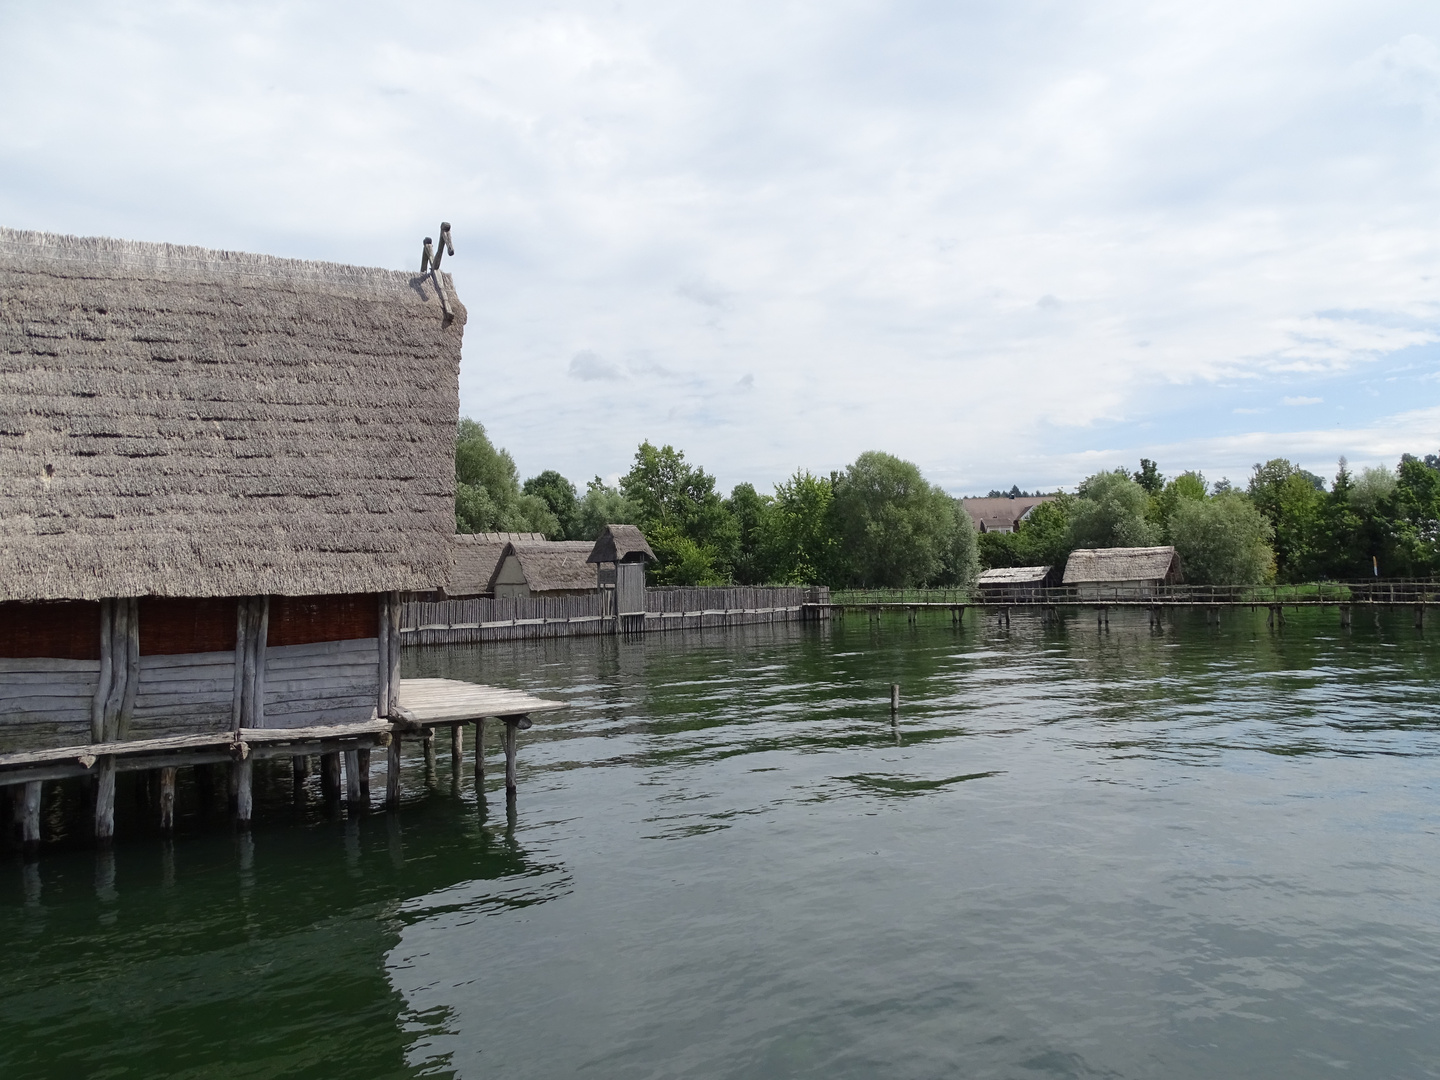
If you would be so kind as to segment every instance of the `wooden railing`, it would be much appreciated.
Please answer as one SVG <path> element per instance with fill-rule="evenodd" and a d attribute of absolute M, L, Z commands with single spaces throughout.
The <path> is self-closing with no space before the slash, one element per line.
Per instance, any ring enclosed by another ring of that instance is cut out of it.
<path fill-rule="evenodd" d="M 987 586 L 973 591 L 956 589 L 857 589 L 833 590 L 830 603 L 834 606 L 857 607 L 957 606 L 975 604 L 1025 604 L 1050 605 L 1087 604 L 1215 606 L 1330 606 L 1346 604 L 1377 605 L 1426 605 L 1440 603 L 1440 581 L 1433 579 L 1360 579 L 1272 586 L 1144 585 L 1136 583 L 1090 583 L 1044 588 L 1022 584 Z"/>
<path fill-rule="evenodd" d="M 437 600 L 412 599 L 401 607 L 401 639 L 408 645 L 475 642 L 636 632 L 763 622 L 800 621 L 828 614 L 829 590 L 822 588 L 764 587 L 647 588 L 645 614 L 615 618 L 612 594 L 599 592 L 536 598 L 472 598 Z"/>

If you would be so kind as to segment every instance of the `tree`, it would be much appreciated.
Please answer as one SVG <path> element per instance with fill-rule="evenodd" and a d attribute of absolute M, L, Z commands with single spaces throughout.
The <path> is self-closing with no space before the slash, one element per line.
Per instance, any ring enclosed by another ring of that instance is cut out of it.
<path fill-rule="evenodd" d="M 1088 478 L 1080 485 L 1078 498 L 1073 506 L 1069 541 L 1071 549 L 1150 546 L 1157 542 L 1159 530 L 1147 520 L 1148 493 L 1121 468 L 1111 472 L 1102 472 Z"/>
<path fill-rule="evenodd" d="M 617 488 L 607 485 L 597 476 L 589 482 L 584 496 L 577 502 L 573 532 L 570 538 L 580 540 L 595 540 L 608 524 L 640 524 L 639 510 L 623 496 Z"/>
<path fill-rule="evenodd" d="M 620 481 L 620 490 L 638 510 L 641 524 L 658 559 L 648 570 L 655 584 L 720 584 L 729 580 L 739 548 L 740 533 L 738 525 L 714 490 L 715 478 L 685 461 L 684 454 L 668 445 L 657 448 L 645 440 L 637 450 L 632 468 Z"/>
<path fill-rule="evenodd" d="M 1158 495 L 1165 486 L 1165 478 L 1159 471 L 1156 462 L 1143 457 L 1140 462 L 1141 467 L 1139 471 L 1133 474 L 1134 481 L 1138 484 L 1150 495 Z"/>
<path fill-rule="evenodd" d="M 1323 574 L 1326 563 L 1323 547 L 1323 525 L 1322 521 L 1323 483 L 1318 477 L 1282 458 L 1275 458 L 1262 465 L 1257 463 L 1247 489 L 1251 501 L 1270 522 L 1274 531 L 1274 546 L 1279 581 L 1293 582 L 1312 579 Z"/>
<path fill-rule="evenodd" d="M 869 451 L 860 455 L 834 483 L 834 512 L 841 541 L 845 578 L 859 585 L 901 587 L 941 581 L 950 573 L 964 570 L 957 558 L 957 516 L 953 498 L 926 482 L 915 465 L 883 452 Z"/>
<path fill-rule="evenodd" d="M 560 524 L 543 499 L 521 492 L 514 460 L 508 452 L 493 445 L 481 424 L 469 418 L 462 418 L 457 425 L 455 456 L 456 468 L 456 530 L 463 533 L 491 531 L 526 531 L 541 532 L 548 536 L 560 533 Z"/>
<path fill-rule="evenodd" d="M 1395 573 L 1405 576 L 1429 576 L 1440 572 L 1440 458 L 1434 466 L 1429 464 L 1434 454 L 1423 460 L 1405 454 L 1397 470 L 1397 483 L 1384 508 L 1393 531 L 1387 561 Z"/>
<path fill-rule="evenodd" d="M 1249 499 L 1237 493 L 1228 492 L 1209 499 L 1181 498 L 1169 521 L 1171 539 L 1180 557 L 1186 580 L 1198 584 L 1223 585 L 1253 585 L 1272 580 L 1275 569 L 1275 555 L 1270 543 L 1275 533 L 1271 524 Z"/>
<path fill-rule="evenodd" d="M 547 533 L 548 539 L 586 539 L 576 535 L 578 500 L 576 486 L 555 470 L 548 470 L 526 480 L 522 489 L 524 494 L 542 499 L 559 524 L 558 534 L 553 536 Z"/>
<path fill-rule="evenodd" d="M 766 533 L 771 511 L 771 499 L 759 494 L 750 483 L 742 483 L 735 486 L 724 504 L 735 522 L 738 534 L 737 552 L 733 569 L 736 582 L 745 585 L 756 585 L 768 583 L 774 579 L 766 550 Z"/>
<path fill-rule="evenodd" d="M 1186 471 L 1168 482 L 1158 494 L 1152 494 L 1147 511 L 1147 520 L 1155 527 L 1157 537 L 1164 542 L 1170 542 L 1169 522 L 1182 501 L 1204 501 L 1208 494 L 1208 486 L 1201 472 Z"/>
<path fill-rule="evenodd" d="M 823 584 L 841 580 L 841 544 L 834 512 L 834 478 L 815 475 L 798 469 L 792 477 L 776 485 L 774 497 L 769 500 L 761 534 L 761 550 L 768 581 L 808 585 Z"/>

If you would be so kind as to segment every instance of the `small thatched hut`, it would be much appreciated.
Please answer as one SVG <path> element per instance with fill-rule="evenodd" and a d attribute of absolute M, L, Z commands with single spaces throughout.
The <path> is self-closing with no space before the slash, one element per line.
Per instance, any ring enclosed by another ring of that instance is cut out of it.
<path fill-rule="evenodd" d="M 1065 586 L 1074 586 L 1078 599 L 1134 598 L 1154 595 L 1159 587 L 1183 582 L 1182 566 L 1178 555 L 1172 546 L 1138 548 L 1079 549 L 1070 553 L 1063 580 Z"/>
<path fill-rule="evenodd" d="M 454 545 L 454 558 L 443 595 L 450 598 L 490 595 L 491 583 L 508 543 L 512 541 L 544 541 L 543 532 L 484 532 L 472 534 L 457 534 L 452 537 Z"/>
<path fill-rule="evenodd" d="M 113 801 L 114 769 L 246 759 L 269 729 L 318 731 L 338 725 L 356 737 L 342 748 L 386 744 L 389 718 L 399 713 L 399 592 L 444 587 L 451 566 L 458 369 L 465 316 L 446 277 L 177 246 L 0 230 L 0 785 L 36 781 L 94 771 L 100 778 L 96 833 L 105 835 L 106 785 Z"/>
<path fill-rule="evenodd" d="M 1035 601 L 1043 597 L 1045 590 L 1057 584 L 1057 575 L 1051 566 L 997 568 L 984 571 L 978 577 L 978 589 L 983 600 L 994 602 L 1022 603 Z"/>
<path fill-rule="evenodd" d="M 583 541 L 549 541 L 539 540 L 507 542 L 489 583 L 489 591 L 496 599 L 592 594 L 596 588 L 595 573 L 586 560 L 594 545 Z"/>
<path fill-rule="evenodd" d="M 596 565 L 596 579 L 603 592 L 613 591 L 614 605 L 611 613 L 621 616 L 643 614 L 646 609 L 645 582 L 645 564 L 656 559 L 639 526 L 623 524 L 607 525 L 595 542 L 587 561 Z"/>

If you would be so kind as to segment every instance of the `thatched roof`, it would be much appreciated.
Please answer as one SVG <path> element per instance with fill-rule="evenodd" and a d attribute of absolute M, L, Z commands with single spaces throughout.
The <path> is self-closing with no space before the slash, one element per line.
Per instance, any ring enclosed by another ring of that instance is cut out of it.
<path fill-rule="evenodd" d="M 491 533 L 459 534 L 452 535 L 453 561 L 444 591 L 450 596 L 471 596 L 489 592 L 491 582 L 507 544 L 511 540 L 543 540 L 543 533 Z"/>
<path fill-rule="evenodd" d="M 453 446 L 458 407 L 458 368 L 465 312 L 443 274 L 454 319 L 447 324 L 430 278 L 399 272 L 167 245 L 0 230 L 0 600 L 155 595 L 309 594 L 431 589 L 446 581 L 453 530 Z"/>
<path fill-rule="evenodd" d="M 1027 496 L 1023 497 L 967 498 L 961 500 L 963 507 L 972 520 L 977 531 L 1014 531 L 1016 524 L 1038 505 L 1053 500 L 1055 496 Z"/>
<path fill-rule="evenodd" d="M 513 553 L 519 562 L 527 584 L 531 591 L 537 593 L 590 590 L 596 589 L 596 570 L 586 561 L 593 545 L 584 541 L 511 541 L 505 545 L 500 560 L 490 578 L 490 591 L 494 590 L 505 556 Z"/>
<path fill-rule="evenodd" d="M 1079 549 L 1070 553 L 1063 580 L 1066 585 L 1097 582 L 1143 581 L 1158 581 L 1173 577 L 1177 581 L 1181 571 L 1179 558 L 1172 546 L 1134 548 Z"/>
<path fill-rule="evenodd" d="M 606 526 L 596 541 L 588 558 L 590 563 L 610 563 L 636 561 L 643 559 L 654 560 L 655 556 L 638 525 L 612 524 Z"/>
<path fill-rule="evenodd" d="M 1049 566 L 1033 566 L 1031 567 L 1018 567 L 996 568 L 983 571 L 978 578 L 978 585 L 1009 585 L 1020 584 L 1039 585 L 1053 569 Z"/>

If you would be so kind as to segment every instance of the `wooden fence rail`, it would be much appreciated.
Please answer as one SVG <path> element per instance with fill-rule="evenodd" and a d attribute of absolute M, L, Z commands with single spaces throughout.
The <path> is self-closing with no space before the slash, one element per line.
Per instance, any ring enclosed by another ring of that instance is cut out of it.
<path fill-rule="evenodd" d="M 824 588 L 770 587 L 647 588 L 645 612 L 616 617 L 612 592 L 599 592 L 551 597 L 412 600 L 402 606 L 400 631 L 404 645 L 447 644 L 643 632 L 766 622 L 800 621 L 828 616 L 829 590 Z"/>

